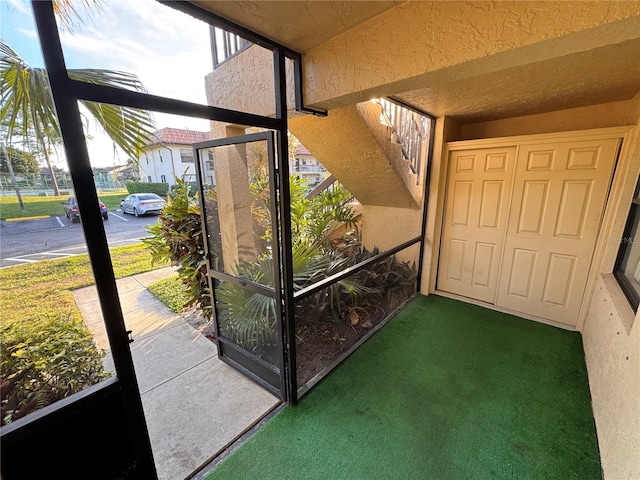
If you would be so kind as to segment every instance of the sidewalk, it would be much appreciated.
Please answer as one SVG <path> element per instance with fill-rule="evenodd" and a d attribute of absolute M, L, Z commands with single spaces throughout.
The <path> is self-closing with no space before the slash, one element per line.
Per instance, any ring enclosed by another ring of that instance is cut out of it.
<path fill-rule="evenodd" d="M 171 275 L 174 271 L 170 267 L 118 280 L 118 291 L 127 329 L 133 330 L 131 349 L 158 474 L 160 480 L 174 480 L 187 477 L 224 449 L 279 404 L 278 399 L 218 359 L 215 345 L 154 297 L 146 288 L 150 284 Z M 108 352 L 104 360 L 105 369 L 114 371 L 97 294 L 95 287 L 88 287 L 74 291 L 75 301 L 98 346 Z"/>

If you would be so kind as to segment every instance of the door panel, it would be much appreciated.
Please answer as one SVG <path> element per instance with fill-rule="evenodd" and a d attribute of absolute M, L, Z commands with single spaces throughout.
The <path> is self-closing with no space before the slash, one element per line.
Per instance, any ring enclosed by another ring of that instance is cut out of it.
<path fill-rule="evenodd" d="M 202 204 L 202 222 L 207 240 L 206 252 L 219 359 L 231 365 L 282 399 L 286 399 L 286 388 L 283 329 L 282 294 L 279 254 L 280 226 L 277 213 L 275 138 L 272 130 L 199 143 L 194 145 L 194 157 L 198 159 L 198 179 Z M 209 162 L 213 163 L 216 181 L 215 189 L 209 188 L 203 180 L 205 168 Z"/>
<path fill-rule="evenodd" d="M 447 197 L 445 205 L 445 220 L 443 228 L 441 259 L 437 285 L 439 289 L 491 303 L 495 301 L 499 269 L 501 263 L 510 197 L 512 189 L 513 174 L 516 152 L 516 147 L 480 149 L 468 151 L 452 152 L 449 165 L 450 173 L 447 184 Z"/>
<path fill-rule="evenodd" d="M 619 144 L 619 139 L 607 139 L 521 146 L 517 158 L 511 210 L 507 226 L 501 277 L 496 304 L 502 307 L 538 316 L 572 326 L 576 326 L 578 313 L 584 290 L 611 176 Z"/>

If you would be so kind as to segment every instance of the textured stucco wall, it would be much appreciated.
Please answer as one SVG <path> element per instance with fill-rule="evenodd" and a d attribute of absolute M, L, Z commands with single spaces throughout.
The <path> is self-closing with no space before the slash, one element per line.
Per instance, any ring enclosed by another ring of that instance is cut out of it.
<path fill-rule="evenodd" d="M 361 24 L 304 53 L 305 95 L 307 103 L 325 108 L 333 108 L 378 97 L 410 91 L 430 84 L 434 85 L 546 60 L 637 37 L 640 8 L 640 2 L 586 2 L 582 1 L 534 2 L 479 1 L 473 2 L 407 2 Z M 586 33 L 587 28 L 597 30 Z"/>
<path fill-rule="evenodd" d="M 436 120 L 430 177 L 430 183 L 427 201 L 427 213 L 423 255 L 423 262 L 422 283 L 419 290 L 422 294 L 427 295 L 435 290 L 436 283 L 437 265 L 440 240 L 440 226 L 442 222 L 442 217 L 446 180 L 446 143 L 460 138 L 460 127 L 456 121 L 450 118 L 442 117 Z"/>
<path fill-rule="evenodd" d="M 392 129 L 381 123 L 380 118 L 382 108 L 379 104 L 372 102 L 363 102 L 356 105 L 357 110 L 379 145 L 391 165 L 403 182 L 407 190 L 418 205 L 422 204 L 423 193 L 424 189 L 424 175 L 426 163 L 426 153 L 428 149 L 428 141 L 423 147 L 423 160 L 419 171 L 415 174 L 411 169 L 408 161 L 403 159 L 402 154 L 402 145 L 390 141 Z"/>
<path fill-rule="evenodd" d="M 216 107 L 230 109 L 248 113 L 273 117 L 275 113 L 274 66 L 273 52 L 257 45 L 253 45 L 246 50 L 224 63 L 205 77 L 205 86 L 208 104 Z M 293 78 L 293 62 L 286 60 L 287 100 L 289 109 L 295 108 L 295 94 Z"/>
<path fill-rule="evenodd" d="M 377 246 L 382 251 L 387 250 L 407 241 L 420 235 L 421 229 L 422 212 L 420 210 L 361 205 L 360 210 L 362 217 L 361 230 L 363 245 L 370 250 Z M 404 250 L 395 256 L 400 261 L 418 261 L 418 251 L 415 247 Z"/>
<path fill-rule="evenodd" d="M 443 2 L 439 1 L 405 2 L 330 38 L 325 38 L 303 54 L 305 103 L 324 109 L 333 109 L 383 96 L 402 95 L 418 90 L 427 96 L 426 87 L 438 96 L 430 103 L 438 115 L 451 115 L 446 105 L 437 107 L 444 100 L 440 89 L 455 84 L 463 85 L 464 104 L 482 103 L 487 91 L 486 82 L 502 82 L 500 91 L 490 90 L 492 96 L 504 96 L 503 105 L 516 101 L 520 111 L 537 106 L 541 99 L 522 98 L 522 90 L 508 82 L 521 68 L 552 60 L 564 66 L 564 57 L 636 40 L 640 26 L 640 1 L 550 1 L 546 2 L 508 1 Z M 267 115 L 273 114 L 272 53 L 254 45 L 207 76 L 206 82 L 209 104 Z M 592 92 L 611 89 L 610 69 L 589 70 L 589 85 Z M 552 88 L 554 70 L 528 69 L 528 76 L 541 72 L 535 80 L 541 90 Z M 555 102 L 574 95 L 570 84 L 562 94 L 554 87 Z M 288 2 L 274 2 L 272 9 L 287 8 Z M 275 29 L 276 39 L 280 31 L 277 23 L 262 26 Z M 291 68 L 287 74 L 291 86 Z M 576 91 L 585 86 L 576 84 Z"/>
<path fill-rule="evenodd" d="M 591 390 L 592 401 L 605 480 L 635 480 L 640 478 L 640 312 L 633 317 L 631 309 L 616 284 L 614 278 L 602 278 L 598 279 L 583 333 L 583 340 Z M 631 320 L 633 323 L 630 331 L 627 329 Z M 625 315 L 631 319 L 623 319 L 620 315 Z"/>

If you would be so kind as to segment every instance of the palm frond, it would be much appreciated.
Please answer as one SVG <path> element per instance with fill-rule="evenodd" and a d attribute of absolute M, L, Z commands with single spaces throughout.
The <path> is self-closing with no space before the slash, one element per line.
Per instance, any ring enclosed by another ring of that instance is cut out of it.
<path fill-rule="evenodd" d="M 33 129 L 38 138 L 58 136 L 60 131 L 46 70 L 29 66 L 15 51 L 0 39 L 0 122 L 6 125 L 8 137 L 19 134 L 26 138 L 29 127 Z M 115 144 L 129 156 L 136 158 L 142 148 L 149 140 L 155 125 L 148 112 L 135 108 L 81 101 Z M 69 78 L 76 80 L 111 87 L 144 92 L 145 88 L 136 76 L 128 73 L 109 70 L 87 69 L 69 70 Z"/>
<path fill-rule="evenodd" d="M 100 0 L 54 0 L 52 3 L 54 11 L 61 25 L 71 30 L 75 28 L 78 25 L 84 23 L 85 17 L 90 17 L 93 11 L 99 10 L 102 8 Z M 84 7 L 85 16 L 81 15 L 79 5 Z"/>

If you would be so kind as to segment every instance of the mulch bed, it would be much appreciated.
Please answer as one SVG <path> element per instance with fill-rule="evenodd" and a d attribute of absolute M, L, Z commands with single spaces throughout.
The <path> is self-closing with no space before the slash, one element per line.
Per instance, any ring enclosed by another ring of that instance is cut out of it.
<path fill-rule="evenodd" d="M 332 364 L 340 357 L 378 325 L 398 306 L 399 302 L 392 302 L 387 304 L 354 309 L 349 312 L 345 312 L 339 321 L 319 321 L 303 312 L 296 312 L 296 363 L 298 388 L 302 388 L 307 383 Z M 181 317 L 210 340 L 215 342 L 215 329 L 212 321 L 207 322 L 196 308 L 190 308 L 181 313 Z"/>

